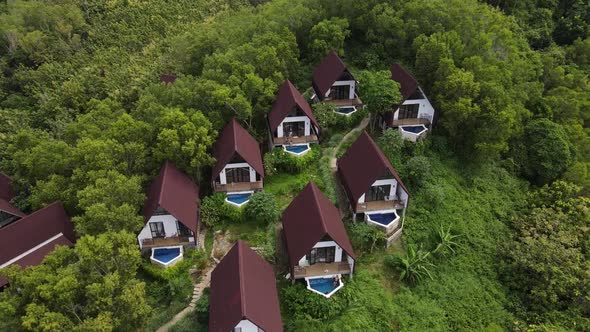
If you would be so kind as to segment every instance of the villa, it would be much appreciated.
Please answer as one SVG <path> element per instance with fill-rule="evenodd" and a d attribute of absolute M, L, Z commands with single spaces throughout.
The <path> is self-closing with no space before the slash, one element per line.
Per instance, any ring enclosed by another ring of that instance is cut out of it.
<path fill-rule="evenodd" d="M 239 207 L 246 204 L 253 192 L 263 189 L 263 183 L 264 171 L 261 153 L 258 142 L 233 118 L 225 127 L 222 131 L 214 146 L 213 152 L 216 162 L 212 171 L 212 186 L 215 192 L 223 192 L 227 193 L 226 201 Z"/>
<path fill-rule="evenodd" d="M 0 228 L 0 242 L 1 246 L 0 255 L 0 269 L 11 265 L 16 264 L 24 268 L 41 264 L 44 258 L 59 245 L 71 247 L 76 241 L 73 225 L 66 213 L 63 206 L 60 202 L 55 202 L 4 227 Z M 9 280 L 0 275 L 0 290 L 9 284 Z"/>
<path fill-rule="evenodd" d="M 388 112 L 384 115 L 382 123 L 382 128 L 398 128 L 403 137 L 414 142 L 425 135 L 432 128 L 432 124 L 435 115 L 435 111 L 422 89 L 415 78 L 399 64 L 393 64 L 390 69 L 391 73 L 391 78 L 400 84 L 400 91 L 403 99 L 400 105 L 396 107 L 393 112 Z"/>
<path fill-rule="evenodd" d="M 221 261 L 212 273 L 209 300 L 209 332 L 258 332 L 262 331 L 271 332 L 282 332 L 283 329 L 275 277 L 273 267 L 242 241 L 238 241 Z"/>
<path fill-rule="evenodd" d="M 280 87 L 275 101 L 268 115 L 268 123 L 270 131 L 270 149 L 280 145 L 288 152 L 296 156 L 303 155 L 309 151 L 311 143 L 318 143 L 318 138 L 320 130 L 319 125 L 312 111 L 311 107 L 291 82 L 287 80 Z"/>
<path fill-rule="evenodd" d="M 0 171 L 0 228 L 4 227 L 21 218 L 26 215 L 21 211 L 12 205 L 10 202 L 14 195 L 12 188 L 12 179 L 5 174 Z"/>
<path fill-rule="evenodd" d="M 358 83 L 337 54 L 332 50 L 320 63 L 314 70 L 312 83 L 315 94 L 312 98 L 314 100 L 328 102 L 334 104 L 337 113 L 345 115 L 350 115 L 363 106 L 362 102 L 359 98 L 357 92 L 357 87 Z"/>
<path fill-rule="evenodd" d="M 364 131 L 337 162 L 338 172 L 340 179 L 349 200 L 354 221 L 360 214 L 368 224 L 381 228 L 388 236 L 388 244 L 401 236 L 406 209 L 409 198 L 408 191 L 387 158 L 368 134 Z"/>
<path fill-rule="evenodd" d="M 283 233 L 289 260 L 290 276 L 293 282 L 298 279 L 304 279 L 309 290 L 326 297 L 330 297 L 343 286 L 341 279 L 341 275 L 348 275 L 352 278 L 355 261 L 355 256 L 339 211 L 319 189 L 313 182 L 309 182 L 285 210 L 282 217 Z"/>
<path fill-rule="evenodd" d="M 181 172 L 170 162 L 166 161 L 158 175 L 151 184 L 143 210 L 145 225 L 137 237 L 141 251 L 151 250 L 151 261 L 155 264 L 165 267 L 172 266 L 182 259 L 184 249 L 196 246 L 199 218 L 198 214 L 199 206 L 199 189 L 188 176 Z"/>

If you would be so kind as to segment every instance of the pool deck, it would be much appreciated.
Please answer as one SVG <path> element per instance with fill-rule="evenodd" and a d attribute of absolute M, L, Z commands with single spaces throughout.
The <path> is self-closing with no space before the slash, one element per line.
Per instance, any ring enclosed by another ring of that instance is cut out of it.
<path fill-rule="evenodd" d="M 223 185 L 215 182 L 214 189 L 215 192 L 235 192 L 248 191 L 259 190 L 263 189 L 263 181 L 258 181 L 254 182 L 246 182 L 232 183 Z"/>
<path fill-rule="evenodd" d="M 142 242 L 142 248 L 147 249 L 155 247 L 168 246 L 181 245 L 190 244 L 189 237 L 174 236 L 172 237 L 162 238 L 144 239 Z"/>
<path fill-rule="evenodd" d="M 358 203 L 356 209 L 355 213 L 362 213 L 366 212 L 377 211 L 397 209 L 403 209 L 403 203 L 398 200 L 390 200 L 388 201 L 374 201 L 362 203 Z"/>
<path fill-rule="evenodd" d="M 295 267 L 294 275 L 295 279 L 300 278 L 330 275 L 339 274 L 350 274 L 351 270 L 350 266 L 348 262 L 337 262 L 333 263 L 317 263 L 313 265 L 304 267 Z"/>
<path fill-rule="evenodd" d="M 285 145 L 298 144 L 313 143 L 317 143 L 318 139 L 317 135 L 307 135 L 309 136 L 293 137 L 274 137 L 273 140 L 274 145 Z"/>

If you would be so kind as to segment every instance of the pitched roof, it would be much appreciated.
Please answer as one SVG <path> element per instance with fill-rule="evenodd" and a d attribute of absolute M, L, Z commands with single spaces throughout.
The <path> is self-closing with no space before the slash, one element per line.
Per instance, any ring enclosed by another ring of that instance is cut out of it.
<path fill-rule="evenodd" d="M 40 264 L 45 256 L 52 251 L 56 245 L 66 245 L 71 246 L 75 241 L 74 228 L 64 209 L 63 205 L 59 202 L 55 202 L 0 229 L 0 243 L 2 243 L 2 250 L 0 250 L 0 266 L 7 265 L 18 264 L 24 267 L 34 265 Z M 7 280 L 0 278 L 0 286 L 6 285 Z"/>
<path fill-rule="evenodd" d="M 174 83 L 177 78 L 178 77 L 174 74 L 163 74 L 161 75 L 160 76 L 160 82 L 165 84 L 168 85 Z"/>
<path fill-rule="evenodd" d="M 389 161 L 370 136 L 364 131 L 359 137 L 348 149 L 342 157 L 338 161 L 338 171 L 349 198 L 354 209 L 356 209 L 356 205 L 360 197 L 367 192 L 371 185 L 388 171 L 391 173 L 401 187 L 408 193 L 407 189 L 392 166 Z"/>
<path fill-rule="evenodd" d="M 330 88 L 338 79 L 346 69 L 346 65 L 334 51 L 331 51 L 320 63 L 314 70 L 312 84 L 315 91 L 319 96 L 324 96 Z"/>
<path fill-rule="evenodd" d="M 212 177 L 214 179 L 218 176 L 221 171 L 231 160 L 235 153 L 239 154 L 251 167 L 253 167 L 260 176 L 264 177 L 264 171 L 260 149 L 258 142 L 233 118 L 225 127 L 220 134 L 214 147 L 213 154 L 217 161 L 213 168 Z"/>
<path fill-rule="evenodd" d="M 196 234 L 198 230 L 198 207 L 199 189 L 189 177 L 180 171 L 170 162 L 166 161 L 162 167 L 157 177 L 152 181 L 143 210 L 143 214 L 146 224 L 159 206 L 167 211 Z"/>
<path fill-rule="evenodd" d="M 390 68 L 391 76 L 392 79 L 400 84 L 400 91 L 404 101 L 407 99 L 415 92 L 419 85 L 416 79 L 407 71 L 406 71 L 404 67 L 399 64 L 392 64 Z"/>
<path fill-rule="evenodd" d="M 283 331 L 275 277 L 272 266 L 250 248 L 243 241 L 238 241 L 216 267 L 211 276 L 209 319 L 209 332 L 224 332 L 231 331 L 242 319 L 247 319 L 264 331 L 273 332 L 279 332 Z"/>
<path fill-rule="evenodd" d="M 3 199 L 0 199 L 0 210 L 19 217 L 24 217 L 25 215 L 24 213 L 15 207 L 7 201 Z"/>
<path fill-rule="evenodd" d="M 307 185 L 295 198 L 285 210 L 282 217 L 283 228 L 287 245 L 287 249 L 292 266 L 312 249 L 314 245 L 327 235 L 335 242 L 351 257 L 355 257 L 352 247 L 340 215 L 339 211 L 319 189 L 311 180 Z"/>
<path fill-rule="evenodd" d="M 268 115 L 269 124 L 272 131 L 274 131 L 287 115 L 292 111 L 293 107 L 298 106 L 310 119 L 313 124 L 317 127 L 320 127 L 314 115 L 310 106 L 304 98 L 290 81 L 286 80 L 280 87 L 271 110 Z"/>

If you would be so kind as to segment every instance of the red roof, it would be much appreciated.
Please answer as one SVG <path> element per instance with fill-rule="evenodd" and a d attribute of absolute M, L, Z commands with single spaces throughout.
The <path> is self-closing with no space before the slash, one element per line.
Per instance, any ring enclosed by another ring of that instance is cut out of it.
<path fill-rule="evenodd" d="M 231 160 L 236 153 L 240 156 L 263 177 L 264 173 L 262 158 L 258 142 L 233 118 L 225 127 L 222 131 L 214 147 L 213 155 L 217 161 L 213 169 L 212 176 L 213 180 L 218 176 L 221 171 Z"/>
<path fill-rule="evenodd" d="M 177 78 L 177 76 L 173 74 L 163 74 L 161 75 L 160 76 L 160 82 L 165 84 L 168 85 L 174 83 Z"/>
<path fill-rule="evenodd" d="M 269 124 L 272 131 L 274 132 L 279 125 L 292 110 L 296 106 L 307 115 L 315 126 L 319 128 L 319 125 L 314 115 L 310 106 L 304 98 L 290 81 L 286 80 L 280 87 L 275 101 L 273 104 L 272 108 L 268 115 Z"/>
<path fill-rule="evenodd" d="M 0 173 L 0 199 L 5 199 L 3 200 L 10 201 L 14 196 L 14 192 L 13 194 L 11 183 L 12 181 L 10 177 L 5 174 L 1 172 Z"/>
<path fill-rule="evenodd" d="M 365 131 L 359 137 L 348 149 L 342 157 L 338 161 L 338 171 L 344 187 L 348 195 L 351 204 L 354 210 L 356 210 L 356 206 L 359 198 L 366 193 L 373 183 L 389 171 L 407 194 L 408 191 L 389 161 L 370 136 Z"/>
<path fill-rule="evenodd" d="M 24 217 L 25 215 L 24 213 L 15 207 L 7 201 L 3 199 L 0 199 L 0 210 L 19 217 Z"/>
<path fill-rule="evenodd" d="M 209 319 L 209 332 L 229 332 L 242 320 L 247 319 L 266 332 L 279 332 L 283 331 L 275 277 L 272 266 L 250 248 L 243 241 L 238 241 L 216 267 L 211 276 Z"/>
<path fill-rule="evenodd" d="M 340 215 L 339 211 L 319 189 L 314 183 L 310 181 L 285 210 L 282 217 L 283 229 L 285 235 L 289 257 L 292 265 L 297 264 L 300 259 L 304 256 L 319 242 L 327 235 L 335 242 L 351 257 L 355 257 L 352 247 Z"/>
<path fill-rule="evenodd" d="M 7 263 L 21 255 L 22 257 L 10 264 L 18 264 L 24 267 L 34 265 L 40 264 L 45 256 L 52 251 L 56 245 L 66 245 L 71 246 L 75 241 L 74 228 L 61 203 L 55 202 L 31 214 L 0 229 L 0 242 L 2 245 L 2 250 L 0 250 L 0 266 Z M 0 286 L 6 285 L 7 281 L 3 278 L 0 282 Z M 49 240 L 52 240 L 42 246 L 40 245 Z M 29 251 L 32 251 L 25 255 L 23 255 Z M 61 232 L 62 236 L 58 236 Z"/>
<path fill-rule="evenodd" d="M 159 206 L 162 207 L 188 228 L 196 234 L 198 229 L 198 207 L 199 189 L 189 177 L 180 171 L 170 162 L 166 161 L 162 167 L 159 174 L 151 184 L 146 201 L 144 205 L 143 213 L 146 224 Z"/>
<path fill-rule="evenodd" d="M 346 65 L 334 51 L 331 51 L 319 64 L 314 71 L 312 84 L 315 91 L 319 98 L 322 99 L 330 88 L 340 77 L 346 69 Z"/>
<path fill-rule="evenodd" d="M 416 79 L 403 67 L 399 64 L 393 64 L 390 69 L 391 73 L 391 78 L 400 84 L 400 91 L 404 101 L 407 99 L 415 92 L 419 85 Z"/>

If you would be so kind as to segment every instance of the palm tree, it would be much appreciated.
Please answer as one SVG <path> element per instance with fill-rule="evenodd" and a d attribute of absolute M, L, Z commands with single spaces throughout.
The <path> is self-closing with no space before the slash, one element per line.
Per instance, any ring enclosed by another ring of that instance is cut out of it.
<path fill-rule="evenodd" d="M 409 246 L 407 254 L 405 256 L 395 255 L 389 257 L 385 263 L 400 273 L 400 280 L 403 280 L 413 285 L 420 281 L 426 277 L 432 279 L 430 269 L 436 266 L 429 260 L 430 252 L 424 251 L 420 248 L 416 250 L 413 246 Z"/>

